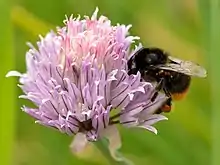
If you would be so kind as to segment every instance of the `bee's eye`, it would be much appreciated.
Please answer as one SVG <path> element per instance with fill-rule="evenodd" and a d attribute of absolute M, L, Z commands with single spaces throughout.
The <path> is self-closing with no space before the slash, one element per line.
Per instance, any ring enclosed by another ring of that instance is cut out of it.
<path fill-rule="evenodd" d="M 145 61 L 149 64 L 153 64 L 157 62 L 158 60 L 158 55 L 154 53 L 151 53 L 146 56 Z"/>

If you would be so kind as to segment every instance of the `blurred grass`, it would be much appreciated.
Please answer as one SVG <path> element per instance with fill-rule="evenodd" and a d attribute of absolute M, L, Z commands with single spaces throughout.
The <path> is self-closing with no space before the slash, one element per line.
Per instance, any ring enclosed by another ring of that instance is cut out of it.
<path fill-rule="evenodd" d="M 1 37 L 2 42 L 0 51 L 10 50 L 11 43 L 5 42 L 5 38 L 14 37 L 15 49 L 16 57 L 9 56 L 2 53 L 3 59 L 7 58 L 7 63 L 1 61 L 0 72 L 2 78 L 7 70 L 14 69 L 12 60 L 16 60 L 16 67 L 20 72 L 25 71 L 25 63 L 24 56 L 27 49 L 25 42 L 29 41 L 36 42 L 38 34 L 44 34 L 52 28 L 63 25 L 62 21 L 65 15 L 76 14 L 91 15 L 97 5 L 100 9 L 100 13 L 106 15 L 111 19 L 113 24 L 119 23 L 132 24 L 131 35 L 139 35 L 145 46 L 152 45 L 162 47 L 177 57 L 197 62 L 205 66 L 208 70 L 213 63 L 218 61 L 218 45 L 217 32 L 220 27 L 216 24 L 219 14 L 213 4 L 212 23 L 212 31 L 209 30 L 209 19 L 210 9 L 207 1 L 185 0 L 178 1 L 174 0 L 160 0 L 156 1 L 146 0 L 130 1 L 102 0 L 82 1 L 70 0 L 58 1 L 60 0 L 37 1 L 21 0 L 17 1 L 13 0 L 13 5 L 11 9 L 11 17 L 14 27 L 14 33 L 9 32 L 10 28 L 5 27 L 11 23 L 0 26 L 7 31 L 4 35 L 9 35 L 9 37 Z M 218 146 L 219 132 L 214 132 L 215 138 L 211 138 L 211 123 L 214 130 L 218 130 L 218 118 L 217 103 L 213 104 L 213 99 L 218 97 L 209 97 L 212 88 L 212 96 L 219 91 L 217 71 L 219 67 L 215 64 L 212 69 L 212 75 L 205 79 L 194 79 L 187 98 L 180 102 L 174 102 L 174 111 L 168 115 L 169 119 L 168 121 L 156 124 L 160 134 L 156 136 L 144 130 L 133 130 L 121 129 L 123 144 L 121 151 L 138 165 L 146 164 L 155 165 L 206 165 L 211 163 L 211 156 L 213 159 L 213 165 L 219 164 L 218 155 Z M 5 86 L 0 80 L 0 86 L 7 87 L 7 91 L 1 89 L 1 96 L 0 100 L 4 99 L 4 104 L 0 105 L 9 105 L 6 112 L 1 106 L 0 112 L 10 116 L 11 111 L 15 105 L 17 112 L 15 148 L 14 153 L 14 165 L 38 165 L 75 164 L 79 165 L 86 164 L 106 164 L 106 160 L 98 153 L 96 157 L 97 150 L 92 146 L 84 155 L 72 155 L 69 149 L 69 145 L 72 139 L 53 130 L 38 125 L 28 116 L 19 110 L 21 105 L 30 103 L 23 100 L 18 100 L 17 106 L 14 101 L 21 92 L 18 88 L 16 96 L 9 96 L 5 100 L 5 95 L 9 89 L 13 95 L 13 85 L 7 83 L 14 81 L 10 78 Z M 212 124 L 211 107 L 216 109 L 215 113 L 216 117 Z M 211 155 L 212 140 L 215 140 L 216 146 L 213 151 L 214 155 Z M 209 31 L 212 32 L 212 44 L 209 44 Z M 8 14 L 4 15 L 6 22 L 9 22 Z M 6 143 L 9 148 L 13 143 Z M 11 134 L 10 129 L 4 133 Z M 9 150 L 5 154 L 9 154 L 13 152 Z M 211 49 L 212 58 L 209 57 Z M 9 9 L 2 6 L 4 10 Z M 4 125 L 4 130 L 8 127 Z M 12 122 L 9 126 L 13 126 Z"/>
<path fill-rule="evenodd" d="M 7 69 L 15 67 L 14 63 L 14 59 L 13 52 L 14 52 L 13 45 L 12 34 L 13 34 L 12 30 L 12 26 L 10 18 L 10 2 L 7 0 L 1 0 L 0 3 L 0 12 L 1 10 L 0 20 L 1 24 L 0 29 L 1 34 L 0 41 L 0 47 L 1 45 L 0 51 L 1 57 L 0 80 L 0 134 L 0 149 L 1 147 L 0 153 L 1 157 L 0 161 L 2 165 L 3 164 L 8 165 L 13 163 L 13 154 L 12 156 L 13 150 L 14 139 L 15 115 L 15 100 L 16 96 L 15 93 L 15 89 L 16 87 L 13 79 L 6 80 L 5 76 L 9 70 Z"/>
<path fill-rule="evenodd" d="M 18 6 L 16 6 L 12 8 L 11 13 L 11 18 L 15 25 L 29 33 L 33 35 L 34 36 L 38 36 L 40 34 L 45 34 L 53 28 L 55 27 L 53 26 L 48 23 L 46 23 L 37 18 L 33 15 L 27 11 L 23 8 Z M 35 28 L 36 27 L 38 28 Z"/>
<path fill-rule="evenodd" d="M 219 101 L 218 96 L 220 92 L 219 83 L 220 82 L 219 67 L 220 55 L 219 57 L 220 51 L 220 22 L 219 18 L 220 14 L 220 1 L 218 0 L 211 0 L 209 4 L 205 1 L 204 0 L 201 4 L 201 11 L 205 19 L 204 20 L 204 40 L 205 38 L 204 45 L 205 45 L 210 56 L 209 58 L 210 70 L 210 81 L 212 82 L 210 85 L 212 105 L 211 104 L 212 112 L 212 142 L 213 144 L 211 164 L 214 165 L 219 165 L 220 163 L 220 159 L 219 155 L 220 151 L 220 126 L 219 122 L 220 114 L 219 108 L 220 104 Z M 210 6 L 210 8 L 208 11 L 204 6 Z"/>

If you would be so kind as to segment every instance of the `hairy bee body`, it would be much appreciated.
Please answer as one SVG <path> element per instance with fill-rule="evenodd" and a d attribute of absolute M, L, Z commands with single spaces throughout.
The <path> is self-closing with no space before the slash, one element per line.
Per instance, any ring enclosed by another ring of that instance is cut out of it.
<path fill-rule="evenodd" d="M 189 61 L 185 61 L 175 58 L 174 58 L 160 48 L 140 48 L 128 61 L 128 74 L 135 74 L 139 71 L 144 82 L 145 81 L 152 82 L 156 82 L 158 87 L 157 86 L 158 92 L 163 91 L 168 97 L 168 99 L 163 106 L 158 109 L 157 113 L 166 112 L 170 112 L 171 108 L 172 100 L 179 100 L 183 98 L 186 94 L 190 85 L 191 80 L 191 76 L 206 77 L 206 70 L 197 64 Z M 152 97 L 152 101 L 154 101 L 158 93 L 154 93 L 156 94 Z"/>

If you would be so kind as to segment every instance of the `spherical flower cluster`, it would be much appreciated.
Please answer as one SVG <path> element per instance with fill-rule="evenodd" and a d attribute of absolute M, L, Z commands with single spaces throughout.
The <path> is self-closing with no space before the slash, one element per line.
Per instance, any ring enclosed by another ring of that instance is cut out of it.
<path fill-rule="evenodd" d="M 163 94 L 159 94 L 157 98 L 153 103 L 150 99 L 155 91 L 154 85 L 150 83 L 141 81 L 141 77 L 140 73 L 133 75 L 127 75 L 127 61 L 129 56 L 132 56 L 139 47 L 132 51 L 130 49 L 131 45 L 138 37 L 129 36 L 128 33 L 130 26 L 120 25 L 113 26 L 108 18 L 104 16 L 97 17 L 97 9 L 89 19 L 86 15 L 84 19 L 71 17 L 65 20 L 65 26 L 57 29 L 57 32 L 50 32 L 44 38 L 41 36 L 36 48 L 30 44 L 30 48 L 26 55 L 27 72 L 23 74 L 16 71 L 9 72 L 7 76 L 20 76 L 20 86 L 24 93 L 20 98 L 24 98 L 33 102 L 37 106 L 34 108 L 24 106 L 22 109 L 28 114 L 35 118 L 36 122 L 46 126 L 55 128 L 62 132 L 70 135 L 83 134 L 88 141 L 95 141 L 101 137 L 103 130 L 108 130 L 109 126 L 119 123 L 127 127 L 142 127 L 147 129 L 156 133 L 156 129 L 152 125 L 159 121 L 167 118 L 154 112 L 165 102 L 166 98 Z"/>

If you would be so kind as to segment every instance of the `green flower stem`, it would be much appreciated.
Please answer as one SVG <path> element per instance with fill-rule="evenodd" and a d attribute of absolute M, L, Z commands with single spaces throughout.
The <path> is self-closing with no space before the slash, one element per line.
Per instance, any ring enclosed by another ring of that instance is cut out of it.
<path fill-rule="evenodd" d="M 14 109 L 15 103 L 14 104 L 15 98 L 16 98 L 14 93 L 15 91 L 16 86 L 13 78 L 9 79 L 6 79 L 5 76 L 9 70 L 10 69 L 15 68 L 13 53 L 12 34 L 12 27 L 10 17 L 10 1 L 8 0 L 0 0 L 0 12 L 1 10 L 0 19 L 1 24 L 0 27 L 1 36 L 0 39 L 0 53 L 1 57 L 0 66 L 0 84 L 1 82 L 0 89 L 0 153 L 1 160 L 0 158 L 0 164 L 4 165 L 8 165 L 13 164 L 12 159 L 13 161 L 13 152 L 14 132 L 14 125 L 15 113 Z"/>
<path fill-rule="evenodd" d="M 105 139 L 101 139 L 103 140 L 100 140 L 94 143 L 96 147 L 100 150 L 103 155 L 108 161 L 110 165 L 131 165 L 131 162 L 127 161 L 129 160 L 124 159 L 124 161 L 118 161 L 113 158 L 110 153 L 108 147 L 108 143 Z"/>

